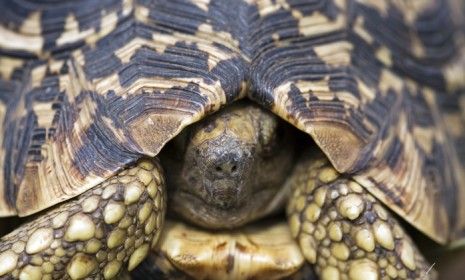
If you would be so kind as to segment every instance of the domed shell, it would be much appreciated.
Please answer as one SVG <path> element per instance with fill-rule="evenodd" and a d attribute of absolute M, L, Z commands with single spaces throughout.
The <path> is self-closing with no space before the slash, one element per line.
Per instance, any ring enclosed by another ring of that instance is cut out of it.
<path fill-rule="evenodd" d="M 274 112 L 300 129 L 310 134 L 338 170 L 353 177 L 390 208 L 436 241 L 445 242 L 465 234 L 465 151 L 463 147 L 465 140 L 465 46 L 464 23 L 460 1 L 383 1 L 379 0 L 275 1 L 198 1 L 114 0 L 98 1 L 84 0 L 35 3 L 23 1 L 0 1 L 0 129 L 2 133 L 0 156 L 0 216 L 28 215 L 82 193 L 142 156 L 156 156 L 163 146 L 186 126 L 238 99 L 248 97 Z"/>

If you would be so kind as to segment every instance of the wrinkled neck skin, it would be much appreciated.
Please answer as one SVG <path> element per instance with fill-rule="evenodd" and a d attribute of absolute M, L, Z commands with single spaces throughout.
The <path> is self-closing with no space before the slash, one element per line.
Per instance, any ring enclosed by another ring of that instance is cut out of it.
<path fill-rule="evenodd" d="M 177 215 L 194 224 L 211 229 L 221 229 L 238 227 L 266 215 L 280 207 L 284 198 L 283 191 L 284 182 L 292 167 L 294 156 L 294 139 L 289 126 L 274 115 L 249 102 L 238 102 L 186 129 L 170 143 L 162 153 L 161 157 L 168 180 L 169 206 Z"/>

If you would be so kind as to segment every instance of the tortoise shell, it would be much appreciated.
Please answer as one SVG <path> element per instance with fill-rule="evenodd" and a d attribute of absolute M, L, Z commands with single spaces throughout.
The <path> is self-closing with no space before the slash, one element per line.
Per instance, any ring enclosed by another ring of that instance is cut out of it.
<path fill-rule="evenodd" d="M 255 0 L 230 1 L 210 0 L 161 1 L 157 0 L 55 1 L 15 1 L 0 1 L 0 144 L 0 216 L 28 215 L 83 193 L 142 156 L 156 156 L 163 146 L 186 126 L 238 99 L 249 98 L 269 109 L 312 137 L 339 172 L 348 173 L 399 215 L 438 242 L 445 242 L 465 235 L 465 96 L 465 47 L 464 22 L 459 1 L 408 0 L 400 1 L 361 0 L 357 1 Z"/>

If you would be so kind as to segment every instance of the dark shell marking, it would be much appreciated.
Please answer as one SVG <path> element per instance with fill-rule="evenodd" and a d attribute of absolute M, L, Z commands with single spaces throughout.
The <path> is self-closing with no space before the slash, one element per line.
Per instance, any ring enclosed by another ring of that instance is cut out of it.
<path fill-rule="evenodd" d="M 436 240 L 442 242 L 463 236 L 465 227 L 465 195 L 465 180 L 463 170 L 465 132 L 464 121 L 465 57 L 463 19 L 455 2 L 443 0 L 433 1 L 306 1 L 302 0 L 284 1 L 117 1 L 81 2 L 66 1 L 50 4 L 39 4 L 22 1 L 0 1 L 0 105 L 1 137 L 0 185 L 4 186 L 0 198 L 0 215 L 27 215 L 84 192 L 143 155 L 153 156 L 185 126 L 235 100 L 248 96 L 311 135 L 340 172 L 346 172 L 397 213 Z"/>

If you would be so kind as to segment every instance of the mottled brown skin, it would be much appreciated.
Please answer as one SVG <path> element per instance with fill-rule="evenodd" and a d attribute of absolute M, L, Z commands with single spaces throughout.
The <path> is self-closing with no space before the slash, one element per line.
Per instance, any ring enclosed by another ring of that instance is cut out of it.
<path fill-rule="evenodd" d="M 267 214 L 269 201 L 283 190 L 290 189 L 287 210 L 291 233 L 298 243 L 306 260 L 315 266 L 317 273 L 322 280 L 339 279 L 363 280 L 380 279 L 434 279 L 435 275 L 422 255 L 395 217 L 374 197 L 363 187 L 349 176 L 339 174 L 323 154 L 309 142 L 300 154 L 294 158 L 289 140 L 280 141 L 276 139 L 288 139 L 290 136 L 271 137 L 271 141 L 263 141 L 261 136 L 293 132 L 277 130 L 278 120 L 261 109 L 252 105 L 239 104 L 225 110 L 195 126 L 173 143 L 173 151 L 167 151 L 171 156 L 173 152 L 182 156 L 168 164 L 171 192 L 171 207 L 180 215 L 190 222 L 211 228 L 220 228 L 247 222 L 254 218 Z M 266 149 L 264 143 L 271 143 L 276 153 L 269 161 L 260 157 Z M 267 177 L 276 184 L 267 185 L 256 181 Z M 264 192 L 256 192 L 257 187 L 272 186 Z M 282 204 L 276 203 L 273 210 L 278 210 Z M 235 157 L 231 153 L 250 156 Z M 287 170 L 296 163 L 292 173 Z"/>
<path fill-rule="evenodd" d="M 284 197 L 281 193 L 282 187 L 293 165 L 295 157 L 295 140 L 289 126 L 276 116 L 250 103 L 239 102 L 187 129 L 170 144 L 162 154 L 162 161 L 165 168 L 169 187 L 169 207 L 182 217 L 195 224 L 210 228 L 229 228 L 238 227 L 277 210 L 282 203 Z"/>

